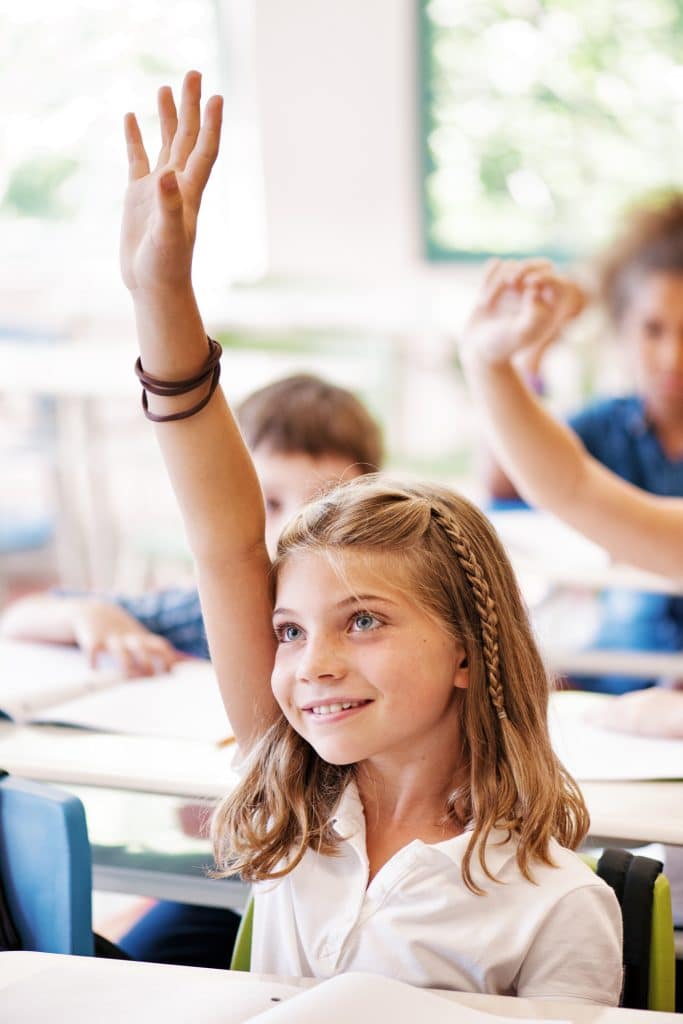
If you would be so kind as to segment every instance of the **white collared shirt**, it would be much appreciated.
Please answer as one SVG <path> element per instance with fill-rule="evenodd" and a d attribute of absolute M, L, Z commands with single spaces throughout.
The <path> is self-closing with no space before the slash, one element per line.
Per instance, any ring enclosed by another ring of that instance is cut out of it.
<path fill-rule="evenodd" d="M 354 782 L 344 792 L 337 812 L 335 830 L 344 837 L 339 856 L 323 856 L 308 849 L 301 863 L 281 880 L 255 885 L 255 910 L 251 960 L 252 971 L 281 975 L 325 978 L 347 971 L 365 971 L 393 977 L 417 986 L 530 997 L 580 999 L 610 1005 L 618 1004 L 622 972 L 621 912 L 613 891 L 575 854 L 553 841 L 550 852 L 556 868 L 534 863 L 532 873 L 537 885 L 523 878 L 516 863 L 516 839 L 505 842 L 507 832 L 493 832 L 486 849 L 486 865 L 500 883 L 489 881 L 480 869 L 476 854 L 472 861 L 473 879 L 487 894 L 474 895 L 462 881 L 461 863 L 469 838 L 468 833 L 431 845 L 415 839 L 395 854 L 368 883 L 369 872 L 362 805 Z"/>

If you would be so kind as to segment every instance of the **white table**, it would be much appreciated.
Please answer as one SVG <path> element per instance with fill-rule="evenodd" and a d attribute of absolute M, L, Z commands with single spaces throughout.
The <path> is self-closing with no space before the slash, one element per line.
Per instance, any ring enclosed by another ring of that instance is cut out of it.
<path fill-rule="evenodd" d="M 217 748 L 201 742 L 141 738 L 43 726 L 17 726 L 0 721 L 0 766 L 18 775 L 62 785 L 76 792 L 85 804 L 93 846 L 95 887 L 102 891 L 116 891 L 203 904 L 242 908 L 247 889 L 239 882 L 208 879 L 203 868 L 212 864 L 208 840 L 183 836 L 179 823 L 180 808 L 190 800 L 206 801 L 207 815 L 212 802 L 229 792 L 237 779 L 231 765 L 233 747 Z M 591 814 L 591 838 L 601 845 L 657 842 L 683 846 L 683 781 L 649 782 L 583 782 L 581 786 Z"/>
<path fill-rule="evenodd" d="M 171 1024 L 186 1024 L 187 1020 L 203 1024 L 239 1024 L 258 1012 L 317 985 L 310 979 L 286 979 L 234 972 L 25 952 L 0 953 L 0 1019 L 6 1024 L 41 1024 L 52 1009 L 60 1020 L 68 1020 L 70 1024 L 120 1024 L 150 1024 L 156 1020 Z M 510 1019 L 569 1021 L 573 1024 L 676 1024 L 677 1015 L 611 1008 L 562 1000 L 542 1000 L 437 991 L 432 994 L 461 1008 L 461 1014 L 454 1014 L 454 1021 L 468 1021 L 465 1008 Z M 360 1024 L 381 1022 L 381 1007 L 359 1007 L 354 1019 Z"/>
<path fill-rule="evenodd" d="M 238 880 L 216 880 L 206 877 L 213 860 L 208 839 L 184 834 L 181 824 L 182 809 L 194 801 L 204 806 L 207 820 L 214 802 L 235 786 L 236 776 L 230 765 L 234 747 L 220 748 L 210 743 L 98 733 L 84 730 L 44 726 L 18 726 L 0 720 L 0 767 L 23 777 L 54 783 L 73 791 L 84 803 L 93 853 L 93 883 L 95 889 L 242 910 L 247 899 L 247 887 Z"/>
<path fill-rule="evenodd" d="M 536 575 L 548 582 L 594 589 L 611 588 L 624 588 L 650 592 L 683 593 L 683 581 L 646 572 L 628 565 L 614 562 L 605 550 L 551 514 L 531 509 L 514 509 L 487 513 L 518 573 Z"/>

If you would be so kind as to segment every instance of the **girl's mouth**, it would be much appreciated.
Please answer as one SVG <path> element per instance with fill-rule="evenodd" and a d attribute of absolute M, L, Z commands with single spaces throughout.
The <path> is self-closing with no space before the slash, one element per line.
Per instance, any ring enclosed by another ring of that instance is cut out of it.
<path fill-rule="evenodd" d="M 305 713 L 313 718 L 317 721 L 326 722 L 336 721 L 349 716 L 357 712 L 371 702 L 370 700 L 349 700 L 330 703 L 313 704 L 303 709 Z"/>

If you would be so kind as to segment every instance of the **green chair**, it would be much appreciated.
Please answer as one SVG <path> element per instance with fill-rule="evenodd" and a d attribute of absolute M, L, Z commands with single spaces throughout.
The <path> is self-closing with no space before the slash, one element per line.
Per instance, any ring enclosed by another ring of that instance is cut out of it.
<path fill-rule="evenodd" d="M 230 966 L 232 970 L 248 972 L 250 969 L 251 947 L 253 924 L 254 903 L 253 896 L 248 903 L 242 918 L 236 937 Z"/>
<path fill-rule="evenodd" d="M 631 1008 L 675 1012 L 675 950 L 670 887 L 667 879 L 661 872 L 662 863 L 643 857 L 636 857 L 622 850 L 605 850 L 599 861 L 587 855 L 583 856 L 584 861 L 613 887 L 621 905 L 624 922 L 624 988 L 621 1005 Z M 231 964 L 232 970 L 249 971 L 254 908 L 253 897 L 248 903 L 237 934 Z"/>
<path fill-rule="evenodd" d="M 624 933 L 624 983 L 621 1005 L 628 1008 L 675 1012 L 675 948 L 670 886 L 667 878 L 661 873 L 662 863 L 650 858 L 635 856 L 624 850 L 606 849 L 599 859 L 585 855 L 582 859 L 613 888 L 622 909 Z"/>

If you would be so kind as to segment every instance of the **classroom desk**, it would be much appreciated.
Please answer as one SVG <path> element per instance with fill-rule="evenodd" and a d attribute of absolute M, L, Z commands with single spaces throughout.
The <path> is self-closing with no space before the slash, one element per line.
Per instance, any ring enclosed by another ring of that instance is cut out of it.
<path fill-rule="evenodd" d="M 48 1005 L 72 1024 L 89 1024 L 92 1019 L 101 1024 L 145 1024 L 160 1019 L 169 1024 L 185 1024 L 190 1020 L 205 1024 L 238 1024 L 251 1018 L 259 1003 L 280 1002 L 318 984 L 313 979 L 294 979 L 216 970 L 26 952 L 0 952 L 0 1017 L 5 1024 L 34 1024 L 45 1019 Z M 676 1014 L 604 1007 L 565 1000 L 543 1000 L 440 991 L 432 993 L 462 1008 L 453 1020 L 468 1020 L 465 1008 L 510 1019 L 567 1021 L 573 1024 L 676 1024 Z M 356 1021 L 381 1021 L 381 1006 L 365 1012 L 359 1006 Z"/>
<path fill-rule="evenodd" d="M 591 820 L 589 839 L 593 845 L 619 845 L 628 846 L 655 842 L 673 846 L 683 846 L 683 782 L 581 782 L 580 787 L 589 809 Z"/>
<path fill-rule="evenodd" d="M 677 594 L 683 593 L 683 581 L 665 578 L 627 565 L 613 562 L 606 551 L 551 514 L 530 509 L 513 509 L 487 513 L 507 550 L 528 605 L 545 662 L 552 672 L 562 675 L 617 675 L 638 678 L 683 678 L 683 653 L 639 650 L 590 650 L 590 644 L 602 617 L 597 596 L 602 589 L 623 589 L 643 592 Z"/>
<path fill-rule="evenodd" d="M 144 895 L 158 899 L 177 900 L 202 905 L 244 909 L 248 888 L 237 880 L 217 880 L 206 877 L 212 862 L 209 840 L 182 834 L 181 816 L 188 801 L 204 803 L 207 819 L 215 800 L 229 792 L 237 780 L 230 763 L 235 749 L 201 742 L 98 733 L 86 730 L 46 726 L 19 726 L 0 720 L 0 766 L 17 775 L 62 786 L 77 794 L 85 806 L 93 857 L 93 885 L 96 890 Z"/>
<path fill-rule="evenodd" d="M 220 748 L 199 742 L 125 736 L 46 726 L 18 726 L 0 720 L 0 765 L 13 773 L 35 779 L 73 786 L 96 787 L 210 801 L 220 798 L 234 785 L 237 777 L 231 766 L 234 747 Z M 592 829 L 602 836 L 614 839 L 629 837 L 644 841 L 683 845 L 683 779 L 668 781 L 605 781 L 582 780 L 580 784 L 593 818 Z"/>
<path fill-rule="evenodd" d="M 209 841 L 183 835 L 180 825 L 180 808 L 190 800 L 206 801 L 207 815 L 213 801 L 228 792 L 237 778 L 231 766 L 233 747 L 219 748 L 201 742 L 143 738 L 45 726 L 19 726 L 0 721 L 0 766 L 18 775 L 59 784 L 74 791 L 84 801 L 93 846 L 94 886 L 99 890 L 141 894 L 160 899 L 177 899 L 200 904 L 243 908 L 246 889 L 240 882 L 208 879 L 205 870 L 211 863 Z M 590 840 L 596 845 L 658 842 L 683 846 L 683 780 L 664 782 L 581 782 L 581 787 L 592 816 Z"/>
<path fill-rule="evenodd" d="M 537 576 L 548 582 L 589 589 L 622 588 L 659 593 L 683 593 L 683 580 L 665 577 L 644 571 L 629 565 L 614 562 L 605 549 L 594 543 L 552 514 L 532 509 L 510 509 L 512 510 L 487 512 L 518 574 L 522 577 L 528 574 Z"/>

